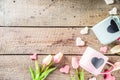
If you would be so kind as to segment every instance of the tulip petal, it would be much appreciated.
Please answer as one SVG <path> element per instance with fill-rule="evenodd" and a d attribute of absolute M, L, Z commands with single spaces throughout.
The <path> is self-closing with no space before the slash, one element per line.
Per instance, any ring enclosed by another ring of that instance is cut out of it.
<path fill-rule="evenodd" d="M 76 69 L 79 67 L 79 61 L 78 57 L 72 57 L 72 66 L 75 70 Z"/>
<path fill-rule="evenodd" d="M 119 53 L 120 51 L 120 45 L 117 45 L 113 47 L 110 51 L 113 53 Z"/>
<path fill-rule="evenodd" d="M 49 55 L 44 58 L 42 63 L 45 65 L 49 65 L 50 64 L 52 60 L 52 56 L 50 55 Z"/>
<path fill-rule="evenodd" d="M 59 63 L 61 60 L 63 56 L 63 53 L 59 52 L 59 53 L 55 55 L 53 59 L 55 63 Z"/>

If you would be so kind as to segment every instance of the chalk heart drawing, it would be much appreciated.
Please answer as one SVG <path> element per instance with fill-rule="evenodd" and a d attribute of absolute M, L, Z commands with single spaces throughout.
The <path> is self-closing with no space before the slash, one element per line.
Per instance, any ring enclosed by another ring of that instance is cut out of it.
<path fill-rule="evenodd" d="M 93 57 L 91 61 L 94 67 L 97 69 L 102 66 L 103 62 L 104 64 L 104 59 L 102 58 Z"/>

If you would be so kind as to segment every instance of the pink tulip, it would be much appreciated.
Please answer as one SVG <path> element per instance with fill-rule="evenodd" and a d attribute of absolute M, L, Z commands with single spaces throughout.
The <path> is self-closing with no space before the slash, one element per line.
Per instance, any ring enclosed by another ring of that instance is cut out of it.
<path fill-rule="evenodd" d="M 38 58 L 37 53 L 35 53 L 31 56 L 29 57 L 33 60 L 37 60 Z"/>
<path fill-rule="evenodd" d="M 59 63 L 61 60 L 63 56 L 63 53 L 60 52 L 54 56 L 54 61 L 55 63 Z"/>
<path fill-rule="evenodd" d="M 76 69 L 79 67 L 79 59 L 76 57 L 72 57 L 72 66 L 75 70 Z"/>
<path fill-rule="evenodd" d="M 49 55 L 44 58 L 42 63 L 45 65 L 49 65 L 50 64 L 52 60 L 52 56 L 50 55 Z"/>

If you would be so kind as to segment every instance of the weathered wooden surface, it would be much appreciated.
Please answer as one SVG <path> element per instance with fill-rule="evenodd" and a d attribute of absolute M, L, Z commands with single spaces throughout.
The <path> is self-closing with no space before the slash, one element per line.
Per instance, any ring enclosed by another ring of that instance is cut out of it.
<path fill-rule="evenodd" d="M 0 40 L 0 80 L 31 80 L 31 77 L 28 68 L 31 64 L 34 68 L 34 63 L 30 60 L 29 56 L 36 51 L 39 55 L 39 59 L 40 63 L 43 58 L 48 54 L 55 54 L 59 52 L 60 51 L 64 53 L 66 57 L 65 59 L 64 57 L 63 63 L 71 65 L 70 64 L 71 58 L 72 56 L 76 56 L 81 57 L 85 49 L 85 47 L 76 47 L 75 45 L 75 41 L 76 37 L 80 37 L 87 42 L 86 47 L 90 46 L 97 50 L 102 46 L 103 46 L 97 39 L 91 30 L 90 30 L 88 35 L 80 35 L 80 31 L 83 27 L 88 26 L 89 26 L 89 28 L 105 18 L 109 16 L 108 11 L 112 9 L 113 7 L 117 7 L 118 9 L 118 17 L 120 14 L 120 0 L 116 0 L 115 4 L 109 5 L 109 6 L 105 4 L 104 0 L 0 0 L 0 27 Z M 59 72 L 59 69 L 58 69 L 48 77 L 47 80 L 70 80 L 70 74 L 63 74 Z M 110 53 L 108 50 L 108 57 L 110 58 L 110 62 L 115 63 L 113 62 L 120 61 L 120 56 L 114 55 L 110 55 Z M 120 80 L 120 70 L 118 71 L 113 72 L 113 74 L 116 78 L 116 80 Z M 85 80 L 89 80 L 87 79 L 94 76 L 87 72 L 85 72 Z M 98 77 L 97 75 L 97 80 L 103 80 L 103 76 L 99 75 Z M 71 69 L 71 73 L 75 73 L 73 69 Z M 38 27 L 42 27 L 43 28 L 38 28 Z M 10 27 L 13 26 L 15 27 Z M 47 27 L 49 28 L 44 28 Z"/>
<path fill-rule="evenodd" d="M 87 44 L 86 45 L 92 46 L 97 49 L 101 46 L 102 46 L 93 34 L 93 33 L 90 29 L 89 34 L 90 35 L 80 35 L 80 30 L 83 28 L 7 28 L 4 27 L 0 28 L 0 36 L 1 40 L 0 47 L 0 54 L 28 54 L 32 52 L 37 52 L 41 54 L 54 54 L 59 52 L 60 51 L 64 53 L 65 54 L 82 54 L 85 48 L 86 47 L 76 47 L 75 42 L 76 37 L 80 37 L 84 39 L 85 40 Z"/>
<path fill-rule="evenodd" d="M 94 25 L 105 18 L 109 16 L 108 11 L 112 9 L 115 5 L 118 9 L 118 13 L 119 13 L 120 5 L 119 6 L 120 2 L 119 0 L 116 0 L 116 3 L 108 6 L 104 1 L 105 0 L 0 0 L 0 26 L 92 26 Z"/>
<path fill-rule="evenodd" d="M 29 71 L 29 66 L 33 66 L 34 68 L 34 61 L 30 60 L 29 55 L 20 55 L 22 56 L 14 55 L 15 56 L 10 55 L 12 56 L 0 56 L 0 80 L 31 80 L 31 79 Z M 59 72 L 59 68 L 49 76 L 46 80 L 62 80 L 60 79 L 65 80 L 70 80 L 70 74 L 63 74 Z M 68 56 L 64 55 L 65 57 L 62 64 L 61 63 L 61 67 L 63 64 L 69 64 L 71 66 L 70 64 L 71 58 L 73 56 Z M 113 63 L 116 61 L 120 61 L 120 57 L 118 56 L 109 56 L 110 60 L 108 61 L 111 61 Z M 119 78 L 120 71 L 116 71 L 114 72 L 113 73 L 113 74 L 116 78 L 116 80 L 120 80 L 120 76 Z M 89 80 L 87 79 L 91 77 L 94 76 L 87 72 L 85 72 L 85 80 Z M 97 80 L 103 80 L 103 76 L 102 75 L 98 75 L 100 76 L 97 76 Z M 39 63 L 43 62 L 41 60 L 46 56 L 39 56 Z M 72 66 L 71 69 L 71 74 L 74 74 L 75 73 L 73 69 L 72 70 Z"/>
<path fill-rule="evenodd" d="M 76 37 L 82 37 L 86 42 L 87 40 L 87 45 L 92 47 L 98 50 L 102 46 L 99 42 L 94 35 L 91 30 L 90 30 L 88 35 L 80 35 L 80 33 L 79 33 L 82 28 L 15 28 L 1 27 L 0 30 L 0 55 L 0 72 L 0 80 L 7 80 L 5 79 L 12 80 L 30 80 L 31 78 L 28 69 L 28 68 L 31 64 L 33 66 L 34 64 L 30 59 L 28 54 L 31 54 L 35 52 L 38 52 L 40 61 L 41 64 L 41 61 L 46 54 L 55 54 L 61 51 L 65 54 L 66 58 L 63 60 L 63 64 L 68 64 L 70 65 L 71 58 L 73 55 L 74 57 L 76 53 L 79 58 L 81 53 L 82 54 L 85 49 L 85 47 L 76 47 L 75 45 L 75 41 Z M 70 78 L 69 74 L 62 74 L 58 71 L 60 70 L 57 70 L 49 76 L 47 80 L 56 80 L 57 78 L 65 80 L 70 80 Z M 113 62 L 120 61 L 120 57 L 118 56 L 109 56 L 110 58 L 110 62 L 115 63 Z M 116 71 L 112 74 L 118 79 L 115 80 L 119 80 L 119 71 Z M 86 80 L 91 77 L 94 76 L 86 72 L 85 75 L 86 76 L 85 78 Z M 97 76 L 97 80 L 103 80 L 103 76 L 101 75 L 99 76 Z M 74 70 L 71 70 L 71 73 L 74 73 Z M 106 53 L 109 54 L 111 53 Z M 45 55 L 40 55 L 43 54 Z"/>
<path fill-rule="evenodd" d="M 76 37 L 81 37 L 85 42 L 86 40 L 86 48 L 88 45 L 98 50 L 102 46 L 93 33 L 92 30 L 89 30 L 89 34 L 87 35 L 82 35 L 81 36 L 80 31 L 82 28 L 9 28 L 3 27 L 1 28 L 0 29 L 0 54 L 30 54 L 32 52 L 37 52 L 41 54 L 55 54 L 59 52 L 60 51 L 64 53 L 65 54 L 82 54 L 85 49 L 85 47 L 77 47 L 75 43 Z M 109 52 L 108 52 L 109 54 L 111 53 Z"/>

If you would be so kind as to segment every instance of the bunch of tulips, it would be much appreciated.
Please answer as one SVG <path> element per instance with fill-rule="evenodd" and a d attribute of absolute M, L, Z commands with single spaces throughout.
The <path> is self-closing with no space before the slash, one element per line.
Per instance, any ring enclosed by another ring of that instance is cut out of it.
<path fill-rule="evenodd" d="M 42 64 L 43 65 L 39 65 L 38 62 L 38 58 L 37 54 L 33 54 L 31 57 L 31 59 L 35 61 L 35 72 L 32 67 L 29 67 L 29 70 L 31 74 L 32 78 L 32 80 L 45 80 L 49 74 L 53 72 L 57 67 L 54 66 L 54 65 L 59 63 L 61 60 L 63 56 L 64 55 L 60 52 L 54 56 L 50 55 L 47 56 L 43 59 Z"/>
<path fill-rule="evenodd" d="M 60 52 L 54 56 L 50 55 L 46 56 L 42 61 L 42 65 L 39 65 L 38 62 L 38 55 L 37 54 L 33 54 L 30 58 L 34 61 L 35 61 L 35 72 L 32 67 L 29 67 L 29 71 L 30 71 L 32 78 L 32 80 L 45 80 L 49 75 L 51 73 L 58 68 L 54 65 L 60 63 L 60 61 L 61 61 L 63 57 L 63 53 Z M 82 69 L 79 73 L 79 65 L 78 58 L 77 57 L 73 57 L 71 63 L 72 61 L 72 67 L 76 70 L 76 74 L 77 80 L 84 80 L 84 70 Z M 70 80 L 71 79 L 72 80 L 76 80 L 75 77 L 71 76 Z M 69 70 L 68 72 L 69 69 L 66 69 L 68 70 L 62 73 L 69 73 Z M 65 68 L 69 68 L 68 64 L 67 66 L 66 64 L 67 67 Z M 61 68 L 60 71 L 61 73 Z"/>

